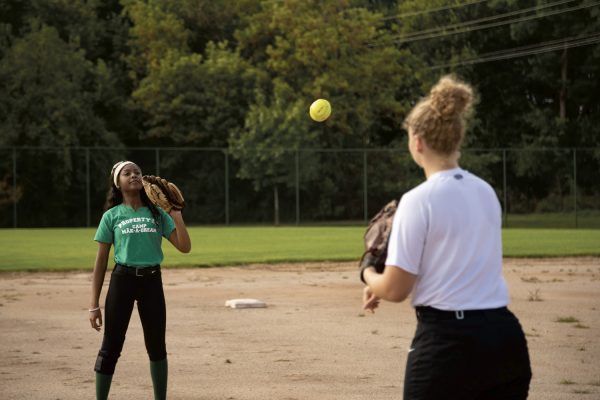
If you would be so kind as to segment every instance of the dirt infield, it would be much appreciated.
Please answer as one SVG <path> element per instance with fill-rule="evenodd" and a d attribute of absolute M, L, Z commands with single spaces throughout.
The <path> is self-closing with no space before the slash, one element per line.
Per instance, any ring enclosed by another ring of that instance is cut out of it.
<path fill-rule="evenodd" d="M 404 365 L 410 340 L 415 328 L 414 314 L 409 304 L 384 303 L 374 315 L 361 312 L 361 286 L 358 281 L 354 262 L 307 264 L 256 265 L 207 269 L 163 270 L 163 278 L 167 302 L 167 344 L 170 370 L 169 395 L 170 399 L 290 399 L 400 399 L 402 392 Z M 0 350 L 5 360 L 0 366 L 0 399 L 92 399 L 94 391 L 93 364 L 103 336 L 92 330 L 87 319 L 91 273 L 0 273 Z M 511 293 L 511 308 L 520 319 L 528 338 L 534 373 L 529 399 L 600 399 L 600 258 L 571 259 L 509 259 L 505 261 L 505 273 Z M 114 376 L 111 399 L 151 399 L 151 382 L 139 318 L 134 310 L 123 353 Z M 229 309 L 223 305 L 228 298 L 258 298 L 269 304 L 267 309 Z"/>

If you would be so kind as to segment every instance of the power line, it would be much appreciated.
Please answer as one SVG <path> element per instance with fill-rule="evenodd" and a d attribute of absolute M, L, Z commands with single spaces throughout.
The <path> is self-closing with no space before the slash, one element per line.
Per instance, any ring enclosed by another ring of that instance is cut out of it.
<path fill-rule="evenodd" d="M 416 37 L 407 38 L 406 40 L 397 40 L 392 43 L 403 43 L 435 38 L 457 34 L 502 26 L 546 17 L 563 14 L 579 10 L 596 6 L 600 4 L 600 0 L 596 2 L 586 5 L 580 5 L 547 12 L 548 13 L 530 15 L 505 21 L 501 21 L 497 22 L 480 25 L 472 27 L 459 28 L 451 32 L 440 32 L 428 35 L 423 35 Z"/>
<path fill-rule="evenodd" d="M 517 47 L 490 52 L 481 54 L 474 58 L 496 56 L 513 53 L 519 51 L 523 51 L 532 50 L 540 47 L 563 44 L 570 41 L 574 40 L 578 40 L 590 38 L 600 34 L 600 33 L 593 33 L 588 35 L 580 36 L 573 36 L 566 38 L 562 38 L 534 44 L 521 46 Z"/>
<path fill-rule="evenodd" d="M 401 39 L 414 37 L 417 36 L 444 31 L 450 29 L 462 28 L 468 26 L 477 24 L 481 22 L 486 22 L 521 14 L 525 14 L 534 11 L 538 11 L 567 3 L 573 2 L 575 0 L 561 0 L 553 3 L 548 3 L 540 6 L 536 6 L 524 9 L 517 10 L 493 16 L 485 17 L 477 19 L 459 23 L 413 32 L 401 37 Z M 554 10 L 558 12 L 562 10 Z"/>
<path fill-rule="evenodd" d="M 494 61 L 510 59 L 549 52 L 559 50 L 596 44 L 600 42 L 600 33 L 596 33 L 581 37 L 572 37 L 544 42 L 536 45 L 530 45 L 481 54 L 476 57 L 456 62 L 436 65 L 428 67 L 430 69 L 438 69 L 475 64 Z"/>
<path fill-rule="evenodd" d="M 550 16 L 562 14 L 599 5 L 600 1 L 588 4 L 581 4 L 576 6 L 564 8 L 547 12 L 542 14 L 536 14 L 513 19 L 480 25 L 472 27 L 468 26 L 483 20 L 490 20 L 497 19 L 511 15 L 522 14 L 534 10 L 539 10 L 539 8 L 532 8 L 480 19 L 467 22 L 418 32 L 414 32 L 407 36 L 401 38 L 397 40 L 369 43 L 368 46 L 373 47 L 377 45 L 406 43 L 416 41 L 452 35 L 511 24 Z M 574 0 L 564 0 L 544 5 L 544 8 L 566 3 Z M 449 33 L 444 31 L 451 28 L 457 28 Z"/>
<path fill-rule="evenodd" d="M 447 6 L 418 11 L 407 12 L 405 13 L 383 17 L 381 20 L 401 19 L 406 17 L 419 15 L 442 11 L 451 9 L 458 8 L 489 1 L 490 0 L 475 0 L 477 1 L 472 1 L 464 3 Z"/>

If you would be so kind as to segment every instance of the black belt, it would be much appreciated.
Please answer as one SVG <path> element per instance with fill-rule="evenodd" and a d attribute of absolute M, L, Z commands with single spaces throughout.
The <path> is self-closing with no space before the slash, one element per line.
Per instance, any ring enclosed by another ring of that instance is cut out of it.
<path fill-rule="evenodd" d="M 492 309 L 472 310 L 463 310 L 451 311 L 441 310 L 427 306 L 417 306 L 415 308 L 418 321 L 432 322 L 430 321 L 455 320 L 462 320 L 490 318 L 497 317 L 504 313 L 508 312 L 508 308 L 504 307 Z"/>
<path fill-rule="evenodd" d="M 114 271 L 121 272 L 130 275 L 140 277 L 150 276 L 157 275 L 160 271 L 160 265 L 153 266 L 149 267 L 138 267 L 128 266 L 119 264 L 115 264 Z"/>

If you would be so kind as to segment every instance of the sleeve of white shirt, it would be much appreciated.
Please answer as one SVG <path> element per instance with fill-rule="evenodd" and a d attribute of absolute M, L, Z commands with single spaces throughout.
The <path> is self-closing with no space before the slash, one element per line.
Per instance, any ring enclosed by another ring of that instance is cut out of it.
<path fill-rule="evenodd" d="M 395 266 L 415 275 L 419 274 L 419 268 L 425 243 L 428 226 L 427 215 L 424 204 L 420 198 L 409 192 L 402 197 L 394 217 L 393 223 L 388 245 L 388 253 L 386 261 L 386 265 Z"/>

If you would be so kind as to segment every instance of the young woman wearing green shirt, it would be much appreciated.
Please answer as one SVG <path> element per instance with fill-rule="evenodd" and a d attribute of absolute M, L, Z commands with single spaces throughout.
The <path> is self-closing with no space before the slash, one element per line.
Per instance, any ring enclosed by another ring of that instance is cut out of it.
<path fill-rule="evenodd" d="M 121 353 L 129 321 L 136 301 L 143 329 L 145 344 L 149 357 L 155 399 L 165 399 L 167 386 L 167 357 L 165 341 L 166 311 L 160 268 L 163 258 L 161 246 L 162 237 L 167 238 L 180 252 L 187 253 L 191 250 L 191 242 L 181 212 L 172 210 L 168 213 L 152 204 L 143 189 L 141 169 L 132 161 L 121 161 L 114 165 L 111 174 L 111 181 L 103 215 L 94 239 L 99 243 L 92 280 L 92 292 L 89 319 L 93 329 L 101 331 L 102 317 L 99 299 L 108 263 L 110 247 L 114 244 L 114 258 L 115 266 L 112 272 L 105 304 L 105 327 L 103 341 L 95 363 L 96 379 L 96 399 L 107 399 L 116 364 Z"/>

